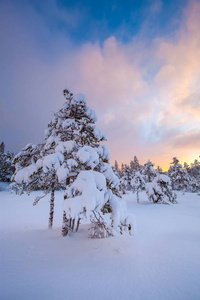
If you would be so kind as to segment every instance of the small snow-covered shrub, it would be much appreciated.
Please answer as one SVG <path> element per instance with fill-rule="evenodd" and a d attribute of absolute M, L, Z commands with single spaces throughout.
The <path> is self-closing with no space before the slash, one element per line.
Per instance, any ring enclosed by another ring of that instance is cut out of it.
<path fill-rule="evenodd" d="M 114 235 L 111 226 L 108 225 L 106 221 L 105 221 L 101 212 L 98 212 L 92 211 L 93 214 L 90 219 L 92 225 L 89 229 L 89 237 L 92 238 L 105 238 Z"/>
<path fill-rule="evenodd" d="M 145 189 L 148 196 L 149 200 L 154 202 L 155 203 L 164 203 L 168 204 L 172 203 L 176 203 L 176 194 L 172 192 L 171 183 L 170 178 L 167 176 L 162 174 L 158 174 L 158 176 L 154 178 L 155 179 L 151 182 L 150 183 L 146 183 Z"/>
<path fill-rule="evenodd" d="M 80 223 L 80 219 L 91 220 L 92 225 L 89 231 L 89 237 L 94 238 L 101 238 L 115 235 L 117 233 L 123 233 L 124 230 L 131 234 L 133 231 L 132 225 L 130 217 L 128 219 L 126 208 L 126 204 L 124 200 L 115 196 L 107 187 L 105 176 L 97 171 L 89 170 L 87 171 L 81 171 L 74 182 L 72 184 L 66 191 L 63 209 L 65 214 L 62 233 L 65 237 L 70 231 L 77 231 Z M 111 218 L 106 218 L 108 213 Z"/>

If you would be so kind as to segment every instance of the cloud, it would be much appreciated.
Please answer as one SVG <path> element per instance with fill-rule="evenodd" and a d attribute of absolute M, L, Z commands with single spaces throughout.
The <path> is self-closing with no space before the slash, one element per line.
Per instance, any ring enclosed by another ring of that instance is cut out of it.
<path fill-rule="evenodd" d="M 200 147 L 200 130 L 193 130 L 191 131 L 190 131 L 185 134 L 179 135 L 181 136 L 176 136 L 176 139 L 174 139 L 174 146 L 177 148 L 182 148 L 191 150 L 195 149 L 195 150 L 199 151 Z"/>
<path fill-rule="evenodd" d="M 17 151 L 27 143 L 42 140 L 44 130 L 51 117 L 51 113 L 61 107 L 63 102 L 62 91 L 65 87 L 69 87 L 74 93 L 82 92 L 87 95 L 89 106 L 96 110 L 99 120 L 97 125 L 108 137 L 107 145 L 111 148 L 112 162 L 116 159 L 128 163 L 136 154 L 143 163 L 150 159 L 157 164 L 164 165 L 171 161 L 171 157 L 177 156 L 181 159 L 189 157 L 197 157 L 199 144 L 195 142 L 199 136 L 199 124 L 200 102 L 199 98 L 200 58 L 200 3 L 192 1 L 186 8 L 178 30 L 173 37 L 163 37 L 156 38 L 152 41 L 144 40 L 144 28 L 125 44 L 113 35 L 103 41 L 89 42 L 75 44 L 64 29 L 59 30 L 59 22 L 67 22 L 66 26 L 76 26 L 77 23 L 68 18 L 69 11 L 61 11 L 55 1 L 51 1 L 44 16 L 45 6 L 42 14 L 28 4 L 25 8 L 14 6 L 12 2 L 8 5 L 2 5 L 0 15 L 0 30 L 2 45 L 0 54 L 1 68 L 4 72 L 0 74 L 1 90 L 1 100 L 4 117 L 0 119 L 1 125 L 0 133 L 8 148 L 12 150 L 17 146 Z M 152 7 L 152 13 L 157 14 L 162 10 L 162 1 L 156 1 Z M 74 15 L 77 22 L 79 22 L 79 14 L 77 9 Z M 55 21 L 52 26 L 50 18 L 52 15 Z M 29 13 L 25 16 L 24 10 Z"/>

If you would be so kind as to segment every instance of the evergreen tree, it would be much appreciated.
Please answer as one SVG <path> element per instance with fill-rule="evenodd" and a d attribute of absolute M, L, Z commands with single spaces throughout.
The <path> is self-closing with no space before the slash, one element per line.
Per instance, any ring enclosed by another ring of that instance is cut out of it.
<path fill-rule="evenodd" d="M 179 160 L 175 157 L 173 157 L 173 161 L 168 171 L 169 176 L 171 180 L 173 190 L 179 190 L 177 191 L 183 190 L 184 192 L 190 190 L 190 177 L 186 170 L 182 168 L 182 166 L 183 165 L 179 164 Z"/>
<path fill-rule="evenodd" d="M 120 178 L 120 171 L 119 166 L 117 160 L 115 160 L 115 163 L 113 167 L 112 166 L 113 171 L 118 178 Z"/>
<path fill-rule="evenodd" d="M 82 131 L 82 126 L 76 129 L 77 136 L 75 138 L 77 148 L 73 158 L 76 162 L 75 170 L 73 168 L 73 175 L 69 184 L 66 188 L 65 195 L 62 233 L 64 237 L 71 231 L 78 231 L 80 220 L 86 218 L 90 218 L 92 225 L 89 233 L 91 237 L 103 237 L 113 235 L 113 231 L 119 230 L 122 234 L 122 230 L 131 230 L 131 226 L 127 218 L 124 201 L 119 196 L 119 179 L 114 173 L 109 163 L 110 157 L 110 152 L 108 148 L 99 144 L 101 141 L 106 139 L 104 135 L 96 127 L 95 123 L 97 119 L 96 115 L 93 110 L 87 107 L 86 97 L 82 106 L 81 114 L 73 115 L 73 118 L 76 118 L 80 124 L 84 124 L 84 131 Z M 105 221 L 104 214 L 106 214 L 109 213 L 112 221 L 110 225 Z M 77 102 L 77 106 L 80 104 L 80 96 L 74 96 L 70 103 Z M 80 138 L 83 133 L 84 135 L 84 139 Z M 80 111 L 77 107 L 76 112 Z"/>
<path fill-rule="evenodd" d="M 75 175 L 73 172 L 77 164 L 77 163 L 73 158 L 73 152 L 77 149 L 78 145 L 89 144 L 98 140 L 102 142 L 106 138 L 93 126 L 96 119 L 96 115 L 94 111 L 86 107 L 85 103 L 85 99 L 83 95 L 74 96 L 69 90 L 64 90 L 63 94 L 65 95 L 66 101 L 63 107 L 59 111 L 55 113 L 45 132 L 45 138 L 43 142 L 37 145 L 28 144 L 15 158 L 16 170 L 14 178 L 21 193 L 25 191 L 29 193 L 33 190 L 40 189 L 44 189 L 44 195 L 35 199 L 34 205 L 37 204 L 40 199 L 50 193 L 51 193 L 50 201 L 49 228 L 51 228 L 53 224 L 55 193 L 55 189 L 66 185 L 66 180 L 68 184 Z"/>
<path fill-rule="evenodd" d="M 96 128 L 95 123 L 97 119 L 95 112 L 87 106 L 86 99 L 83 94 L 73 95 L 67 88 L 63 93 L 66 99 L 64 105 L 54 116 L 53 120 L 48 124 L 48 128 L 45 133 L 45 141 L 35 146 L 31 146 L 23 161 L 23 155 L 18 155 L 17 158 L 20 162 L 15 174 L 14 179 L 18 184 L 22 186 L 22 191 L 31 191 L 37 187 L 45 189 L 44 194 L 51 193 L 49 223 L 50 229 L 53 223 L 54 201 L 54 197 L 55 189 L 62 186 L 66 188 L 65 195 L 63 218 L 63 226 L 62 230 L 63 236 L 74 230 L 78 230 L 81 218 L 91 216 L 96 216 L 103 213 L 112 212 L 111 216 L 116 214 L 114 208 L 116 203 L 123 200 L 118 198 L 118 178 L 115 176 L 109 163 L 110 156 L 108 148 L 99 144 L 107 138 Z M 125 218 L 118 220 L 118 227 L 128 228 Z M 42 196 L 35 199 L 35 205 L 42 197 Z M 106 183 L 106 187 L 101 183 L 103 182 L 102 175 Z M 92 186 L 90 193 L 86 193 L 90 188 L 90 183 Z"/>
<path fill-rule="evenodd" d="M 184 163 L 184 169 L 189 173 L 190 172 L 190 168 L 188 164 L 185 162 Z"/>
<path fill-rule="evenodd" d="M 189 181 L 189 191 L 192 192 L 198 192 L 200 189 L 200 182 L 194 177 L 190 176 Z"/>
<path fill-rule="evenodd" d="M 5 152 L 5 145 L 3 141 L 0 146 L 0 181 L 5 182 L 10 182 L 10 180 L 14 172 L 14 166 L 12 162 L 14 155 L 13 153 L 9 152 L 10 151 Z"/>
<path fill-rule="evenodd" d="M 196 159 L 195 158 L 194 163 L 192 163 L 189 169 L 189 174 L 193 177 L 199 182 L 200 182 L 200 162 Z"/>
<path fill-rule="evenodd" d="M 136 171 L 132 180 L 131 181 L 131 185 L 133 189 L 136 193 L 137 197 L 137 201 L 139 204 L 139 192 L 140 192 L 145 189 L 145 183 L 144 176 L 138 171 Z"/>
<path fill-rule="evenodd" d="M 123 193 L 126 193 L 126 191 L 131 189 L 131 183 L 132 177 L 130 168 L 126 163 L 123 168 L 123 172 L 122 172 L 120 181 L 122 190 L 123 190 Z"/>
<path fill-rule="evenodd" d="M 156 172 L 154 168 L 152 167 L 154 167 L 154 163 L 152 163 L 149 159 L 148 162 L 144 164 L 144 167 L 142 171 L 142 174 L 145 175 L 145 181 L 148 182 L 152 182 L 153 180 L 156 176 Z"/>
<path fill-rule="evenodd" d="M 146 187 L 145 187 L 147 195 L 150 201 L 153 201 L 153 203 L 164 203 L 168 204 L 172 203 L 176 203 L 176 194 L 172 192 L 171 182 L 169 177 L 163 174 L 158 174 L 153 180 L 152 182 L 146 183 Z"/>
<path fill-rule="evenodd" d="M 156 173 L 161 174 L 163 173 L 162 167 L 161 169 L 160 166 L 157 166 Z"/>
<path fill-rule="evenodd" d="M 199 163 L 196 159 L 194 163 L 194 164 L 191 165 L 194 167 L 190 168 L 190 167 L 185 161 L 184 164 L 184 168 L 188 175 L 188 178 L 189 184 L 187 188 L 188 191 L 194 192 L 198 192 L 200 188 L 200 172 L 199 174 L 200 168 Z"/>
<path fill-rule="evenodd" d="M 140 166 L 138 158 L 135 156 L 134 155 L 134 159 L 130 162 L 130 169 L 133 174 L 136 172 L 140 171 Z"/>
<path fill-rule="evenodd" d="M 53 223 L 54 205 L 54 199 L 55 189 L 61 187 L 60 179 L 59 175 L 60 169 L 63 159 L 62 154 L 49 149 L 47 150 L 48 142 L 43 141 L 42 143 L 36 145 L 30 144 L 23 148 L 22 151 L 17 154 L 14 159 L 15 165 L 15 173 L 13 177 L 13 189 L 15 189 L 17 193 L 22 194 L 25 192 L 29 194 L 35 190 L 43 190 L 43 195 L 36 197 L 33 205 L 36 205 L 39 201 L 43 197 L 50 193 L 51 195 L 50 199 L 49 228 L 52 228 Z"/>
<path fill-rule="evenodd" d="M 124 180 L 124 174 L 125 166 L 122 162 L 121 168 L 119 174 L 120 175 L 119 178 L 120 178 L 119 189 L 120 193 L 125 194 L 126 192 L 126 182 Z"/>

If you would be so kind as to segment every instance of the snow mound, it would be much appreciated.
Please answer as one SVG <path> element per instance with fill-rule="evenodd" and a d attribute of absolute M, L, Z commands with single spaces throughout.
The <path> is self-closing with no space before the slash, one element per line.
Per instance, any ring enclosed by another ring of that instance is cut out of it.
<path fill-rule="evenodd" d="M 97 164 L 98 166 L 99 161 L 99 157 L 96 151 L 90 146 L 84 146 L 78 151 L 76 155 L 78 159 L 79 159 L 81 163 L 85 164 L 93 169 Z"/>
<path fill-rule="evenodd" d="M 61 152 L 62 154 L 65 153 L 69 154 L 70 153 L 74 150 L 76 144 L 75 141 L 71 140 L 73 141 L 59 142 L 55 149 L 55 152 Z"/>
<path fill-rule="evenodd" d="M 43 168 L 43 172 L 46 173 L 48 173 L 50 169 L 51 170 L 55 169 L 56 170 L 60 167 L 64 160 L 64 157 L 62 153 L 58 152 L 52 154 L 50 154 L 44 157 L 42 164 Z M 41 164 L 39 162 L 37 163 Z M 40 161 L 42 160 L 38 160 Z"/>
<path fill-rule="evenodd" d="M 67 199 L 64 202 L 63 208 L 69 218 L 77 218 L 83 215 L 88 219 L 89 219 L 91 215 L 93 210 L 96 211 L 100 211 L 105 202 L 104 199 L 105 192 L 107 191 L 106 184 L 106 180 L 104 176 L 98 172 L 93 171 L 81 171 L 73 183 L 66 192 Z"/>
<path fill-rule="evenodd" d="M 73 100 L 74 104 L 77 103 L 84 103 L 86 106 L 87 102 L 87 98 L 84 94 L 80 93 L 78 94 L 77 94 L 73 96 Z"/>
<path fill-rule="evenodd" d="M 38 170 L 38 166 L 35 164 L 33 164 L 29 166 L 22 169 L 18 171 L 14 177 L 14 179 L 16 182 L 16 183 L 20 184 L 24 182 L 25 182 L 29 183 L 31 180 L 31 175 L 35 173 L 37 173 Z"/>
<path fill-rule="evenodd" d="M 56 172 L 56 174 L 58 178 L 59 183 L 65 182 L 65 181 L 67 178 L 69 174 L 69 170 L 66 165 L 65 163 L 59 167 Z"/>

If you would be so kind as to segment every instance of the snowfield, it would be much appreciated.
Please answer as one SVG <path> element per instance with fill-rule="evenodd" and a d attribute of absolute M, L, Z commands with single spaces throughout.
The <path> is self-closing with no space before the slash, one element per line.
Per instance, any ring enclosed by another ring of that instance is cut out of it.
<path fill-rule="evenodd" d="M 126 235 L 96 240 L 88 238 L 88 224 L 81 225 L 78 233 L 63 238 L 61 235 L 63 192 L 56 192 L 54 228 L 48 231 L 49 195 L 42 199 L 37 206 L 33 207 L 34 197 L 42 193 L 34 192 L 29 196 L 25 195 L 19 196 L 3 190 L 0 194 L 0 277 L 0 300 L 62 300 L 66 299 L 77 300 L 135 300 L 200 300 L 200 195 L 189 193 L 178 193 L 177 204 L 172 205 L 154 204 L 148 201 L 144 192 L 140 194 L 140 204 L 136 200 L 136 194 L 131 193 L 125 196 L 128 212 L 135 215 L 137 227 L 137 234 L 133 236 Z"/>

